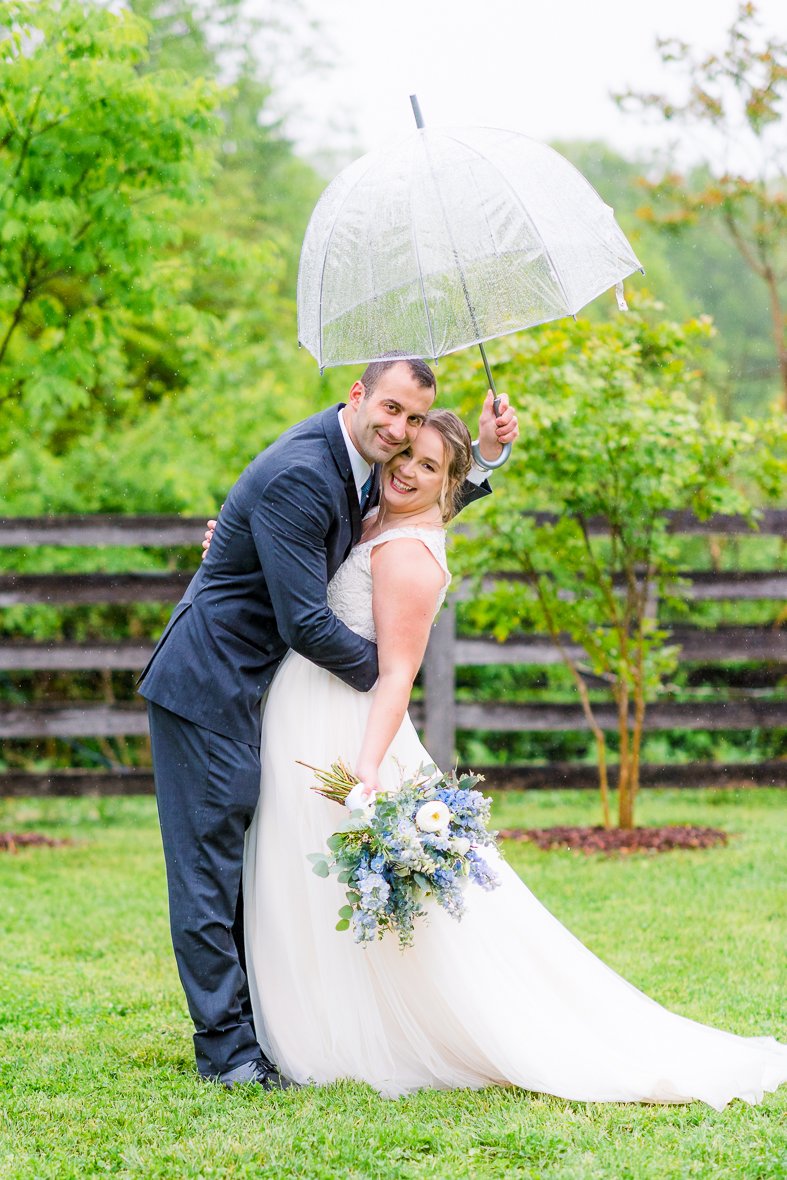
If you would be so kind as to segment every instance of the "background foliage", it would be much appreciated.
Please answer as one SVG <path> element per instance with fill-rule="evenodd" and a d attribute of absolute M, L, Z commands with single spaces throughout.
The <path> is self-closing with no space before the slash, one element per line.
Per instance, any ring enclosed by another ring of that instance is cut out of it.
<path fill-rule="evenodd" d="M 321 380 L 311 359 L 297 349 L 294 298 L 298 251 L 306 220 L 324 181 L 296 154 L 270 109 L 276 58 L 301 57 L 312 67 L 318 62 L 317 38 L 294 5 L 266 4 L 264 18 L 251 18 L 241 0 L 206 5 L 198 0 L 137 0 L 117 13 L 80 0 L 1 1 L 2 91 L 0 126 L 0 494 L 5 512 L 212 510 L 244 464 L 287 424 L 342 393 L 350 375 L 340 370 Z M 655 302 L 650 315 L 676 321 L 710 315 L 716 336 L 703 361 L 723 412 L 765 414 L 779 387 L 767 293 L 713 219 L 683 218 L 679 235 L 636 215 L 643 202 L 639 178 L 669 174 L 669 160 L 625 160 L 602 143 L 557 144 L 615 207 L 618 218 L 647 265 L 646 286 Z M 610 316 L 610 299 L 588 308 L 587 319 Z M 467 381 L 475 377 L 469 353 L 462 370 Z M 770 181 L 777 195 L 785 178 Z"/>
<path fill-rule="evenodd" d="M 136 0 L 118 11 L 86 0 L 0 0 L 0 510 L 7 515 L 78 512 L 214 512 L 243 466 L 289 423 L 341 397 L 354 373 L 334 369 L 321 378 L 312 359 L 297 347 L 294 296 L 300 240 L 324 178 L 297 155 L 272 107 L 280 64 L 304 70 L 320 67 L 319 38 L 294 0 L 275 0 L 253 9 L 239 0 Z M 626 159 L 602 143 L 557 144 L 610 202 L 648 272 L 628 283 L 637 309 L 629 318 L 615 314 L 612 296 L 600 298 L 579 319 L 489 345 L 493 366 L 521 407 L 528 435 L 489 509 L 501 522 L 521 507 L 561 506 L 555 485 L 535 476 L 533 443 L 547 428 L 542 409 L 553 401 L 568 415 L 574 381 L 586 427 L 595 390 L 604 406 L 622 383 L 635 401 L 640 380 L 694 421 L 707 420 L 699 406 L 712 392 L 715 438 L 758 439 L 780 387 L 767 290 L 727 236 L 721 215 L 659 217 L 662 178 L 675 187 L 670 158 Z M 3 614 L 2 632 L 39 638 L 135 638 L 156 635 L 168 611 L 152 607 L 15 608 Z M 28 570 L 194 567 L 195 552 L 0 552 L 0 569 Z M 462 735 L 460 753 L 472 761 L 593 757 L 586 734 Z M 132 697 L 134 685 L 127 673 L 0 676 L 3 700 Z M 652 734 L 645 739 L 649 758 L 779 754 L 785 738 L 772 734 Z M 566 700 L 575 690 L 566 670 L 467 669 L 459 691 L 479 698 L 545 695 Z M 99 764 L 136 758 L 135 749 L 112 741 L 7 745 L 5 758 L 56 764 L 93 758 Z M 485 386 L 479 363 L 470 350 L 437 366 L 442 399 L 474 419 Z M 772 623 L 779 608 L 761 604 L 693 606 L 692 620 Z M 782 560 L 778 544 L 753 539 L 725 546 L 721 561 L 761 566 Z M 585 487 L 593 481 L 594 462 L 581 465 L 582 434 L 579 418 L 560 443 L 563 463 L 580 463 Z M 766 95 L 769 133 L 783 129 L 781 74 Z M 700 566 L 720 559 L 703 544 L 676 552 L 674 560 Z M 670 692 L 703 691 L 685 668 L 668 675 Z M 770 160 L 768 192 L 778 203 L 785 177 L 776 156 Z M 764 496 L 735 459 L 737 486 L 753 503 Z M 708 164 L 699 161 L 684 186 L 696 195 L 708 181 Z M 767 492 L 779 496 L 777 465 L 770 463 Z M 780 68 L 781 48 L 773 43 L 770 61 Z M 643 177 L 652 200 L 643 216 Z"/>

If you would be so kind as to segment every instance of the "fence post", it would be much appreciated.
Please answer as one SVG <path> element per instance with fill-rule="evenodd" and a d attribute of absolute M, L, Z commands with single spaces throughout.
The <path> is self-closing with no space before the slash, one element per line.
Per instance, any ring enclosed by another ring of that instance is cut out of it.
<path fill-rule="evenodd" d="M 455 659 L 456 613 L 454 601 L 450 599 L 440 612 L 432 629 L 424 661 L 424 743 L 435 763 L 445 772 L 454 766 L 455 754 Z"/>

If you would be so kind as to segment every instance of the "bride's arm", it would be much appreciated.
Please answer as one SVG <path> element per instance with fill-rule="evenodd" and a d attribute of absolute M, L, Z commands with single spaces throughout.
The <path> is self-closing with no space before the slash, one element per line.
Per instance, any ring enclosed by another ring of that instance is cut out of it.
<path fill-rule="evenodd" d="M 415 538 L 399 538 L 375 547 L 372 555 L 373 611 L 377 638 L 379 674 L 360 752 L 355 769 L 362 781 L 370 788 L 378 789 L 378 768 L 406 713 L 414 680 L 422 661 L 436 609 L 439 593 L 445 581 L 445 573 L 426 546 Z"/>

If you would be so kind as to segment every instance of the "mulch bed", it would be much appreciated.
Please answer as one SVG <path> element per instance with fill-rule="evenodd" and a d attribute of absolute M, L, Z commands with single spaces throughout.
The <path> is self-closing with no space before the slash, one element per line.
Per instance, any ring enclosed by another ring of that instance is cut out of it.
<path fill-rule="evenodd" d="M 671 825 L 671 826 L 607 830 L 602 827 L 553 827 L 541 829 L 505 829 L 498 832 L 501 838 L 535 843 L 541 850 L 570 849 L 587 853 L 604 853 L 661 852 L 676 849 L 708 848 L 726 844 L 729 840 L 726 832 L 713 828 Z"/>
<path fill-rule="evenodd" d="M 0 852 L 6 852 L 15 853 L 19 848 L 35 846 L 57 847 L 69 844 L 69 840 L 52 838 L 36 832 L 15 833 L 11 832 L 0 832 Z"/>

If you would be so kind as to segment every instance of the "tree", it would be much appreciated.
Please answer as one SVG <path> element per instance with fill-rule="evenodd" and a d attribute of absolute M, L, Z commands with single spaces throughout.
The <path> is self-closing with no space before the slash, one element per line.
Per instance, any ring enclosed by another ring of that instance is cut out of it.
<path fill-rule="evenodd" d="M 296 157 L 287 136 L 283 114 L 274 114 L 277 80 L 285 70 L 289 80 L 324 66 L 317 47 L 317 26 L 303 12 L 303 0 L 268 0 L 262 12 L 251 10 L 244 0 L 130 0 L 131 9 L 145 20 L 150 30 L 148 68 L 175 67 L 193 76 L 221 78 L 223 85 L 220 103 L 222 134 L 217 145 L 222 180 L 211 195 L 211 205 L 228 190 L 239 198 L 238 208 L 223 209 L 220 224 L 249 237 L 272 231 L 287 263 L 287 277 L 294 287 L 302 232 L 322 185 L 312 169 Z"/>
<path fill-rule="evenodd" d="M 723 421 L 712 398 L 695 399 L 701 376 L 692 355 L 711 330 L 707 321 L 650 324 L 645 315 L 632 312 L 611 322 L 550 325 L 496 346 L 500 388 L 524 387 L 527 392 L 520 415 L 521 440 L 478 529 L 459 541 L 456 553 L 466 573 L 508 570 L 516 576 L 477 598 L 473 619 L 502 639 L 515 628 L 549 632 L 571 674 L 596 745 L 604 823 L 610 826 L 606 737 L 595 716 L 599 681 L 612 695 L 616 707 L 619 760 L 618 824 L 633 827 L 646 708 L 676 664 L 676 651 L 657 619 L 656 601 L 674 596 L 678 556 L 667 518 L 671 509 L 690 509 L 703 518 L 715 512 L 752 512 L 742 480 L 755 476 L 771 494 L 778 494 L 785 467 L 766 452 L 755 426 Z M 451 374 L 443 386 L 461 399 L 461 385 Z M 574 659 L 568 641 L 584 649 L 586 665 Z M 535 508 L 555 514 L 550 521 L 523 514 Z"/>
<path fill-rule="evenodd" d="M 703 367 L 726 415 L 767 415 L 778 376 L 765 291 L 760 279 L 750 270 L 725 233 L 719 231 L 712 219 L 701 218 L 693 225 L 681 224 L 679 232 L 667 232 L 655 222 L 636 216 L 642 205 L 642 177 L 664 167 L 649 157 L 624 158 L 601 141 L 570 141 L 553 145 L 568 158 L 614 208 L 616 216 L 646 268 L 645 278 L 636 278 L 635 289 L 648 292 L 662 304 L 669 318 L 679 322 L 697 314 L 697 308 L 711 316 L 716 330 L 713 348 L 704 352 Z M 582 312 L 590 320 L 608 316 L 608 301 L 599 299 Z"/>
<path fill-rule="evenodd" d="M 186 79 L 170 70 L 143 75 L 147 36 L 144 24 L 125 10 L 115 13 L 75 0 L 44 0 L 34 6 L 17 0 L 1 0 L 0 9 L 0 242 L 0 397 L 7 432 L 23 424 L 56 445 L 74 415 L 88 408 L 92 417 L 118 409 L 134 392 L 126 341 L 135 321 L 166 313 L 172 338 L 193 336 L 201 315 L 197 306 L 182 297 L 182 277 L 169 252 L 182 238 L 178 219 L 183 207 L 196 202 L 215 165 L 209 139 L 216 131 L 217 88 L 210 82 Z"/>
<path fill-rule="evenodd" d="M 672 171 L 654 181 L 643 181 L 650 200 L 640 215 L 675 234 L 705 218 L 721 226 L 749 268 L 766 286 L 785 409 L 787 405 L 787 139 L 782 124 L 784 99 L 787 94 L 787 42 L 771 36 L 756 44 L 757 14 L 755 3 L 741 3 L 723 52 L 698 57 L 690 45 L 675 39 L 658 40 L 657 47 L 665 67 L 678 69 L 685 83 L 686 96 L 678 102 L 664 95 L 629 91 L 616 97 L 622 110 L 656 112 L 665 122 L 700 131 L 697 141 L 706 154 L 703 168 L 695 168 L 688 178 Z M 728 161 L 720 173 L 717 161 L 720 157 Z"/>
<path fill-rule="evenodd" d="M 25 284 L 4 280 L 25 254 L 25 244 L 39 222 L 58 231 L 47 256 L 49 265 L 21 309 L 0 370 L 0 479 L 6 511 L 213 511 L 244 464 L 283 428 L 315 409 L 321 386 L 317 369 L 297 347 L 294 294 L 299 241 L 320 183 L 264 114 L 269 89 L 250 57 L 235 59 L 234 86 L 219 88 L 208 79 L 224 68 L 201 25 L 208 6 L 161 3 L 147 5 L 149 19 L 47 0 L 39 6 L 0 4 L 6 28 L 16 27 L 16 45 L 0 43 L 4 84 L 0 112 L 0 177 L 13 178 L 21 148 L 7 119 L 22 125 L 27 95 L 51 74 L 57 76 L 39 110 L 58 104 L 67 118 L 44 132 L 34 125 L 33 148 L 7 195 L 5 230 L 14 246 L 0 254 L 0 329 L 7 333 Z M 223 44 L 228 53 L 244 40 L 229 26 Z M 222 11 L 230 21 L 237 7 L 235 0 L 223 0 Z M 46 151 L 57 172 L 52 178 L 40 158 Z M 59 223 L 69 213 L 77 225 Z M 190 79 L 175 62 L 197 74 Z M 9 208 L 17 225 L 7 228 Z"/>

